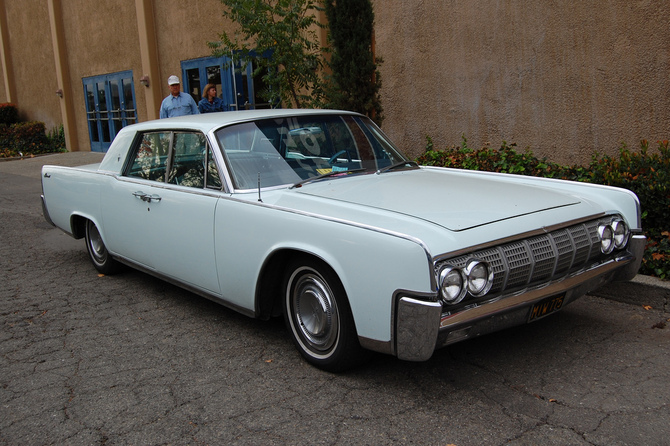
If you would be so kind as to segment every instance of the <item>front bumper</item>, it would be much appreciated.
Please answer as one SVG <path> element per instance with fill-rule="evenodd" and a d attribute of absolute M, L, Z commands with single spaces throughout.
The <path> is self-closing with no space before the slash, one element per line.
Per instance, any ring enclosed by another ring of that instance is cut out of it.
<path fill-rule="evenodd" d="M 611 281 L 632 279 L 639 269 L 643 256 L 646 239 L 644 235 L 633 235 L 629 243 L 628 250 L 611 260 L 588 268 L 553 282 L 507 295 L 500 296 L 495 299 L 466 307 L 455 313 L 443 313 L 441 304 L 437 302 L 429 302 L 407 296 L 400 297 L 397 305 L 396 336 L 396 354 L 398 358 L 411 361 L 424 361 L 430 358 L 435 349 L 463 340 L 528 322 L 530 310 L 534 304 L 548 297 L 564 294 L 565 305 Z"/>

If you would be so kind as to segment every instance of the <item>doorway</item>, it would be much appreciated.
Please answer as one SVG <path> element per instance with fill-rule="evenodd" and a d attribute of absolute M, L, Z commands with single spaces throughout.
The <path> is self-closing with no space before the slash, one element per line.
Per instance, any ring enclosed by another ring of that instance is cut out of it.
<path fill-rule="evenodd" d="M 86 106 L 86 111 L 91 147 L 91 151 L 98 152 L 106 152 L 117 133 L 124 127 L 137 121 L 137 117 L 132 70 L 122 72 L 83 78 L 83 83 Z"/>
<path fill-rule="evenodd" d="M 264 103 L 258 94 L 263 88 L 262 76 L 253 77 L 254 68 L 252 62 L 231 64 L 231 59 L 227 57 L 210 57 L 190 60 L 181 62 L 184 91 L 190 94 L 197 103 L 201 100 L 204 87 L 208 84 L 216 85 L 217 96 L 223 99 L 226 106 L 226 111 L 272 108 L 269 103 Z"/>

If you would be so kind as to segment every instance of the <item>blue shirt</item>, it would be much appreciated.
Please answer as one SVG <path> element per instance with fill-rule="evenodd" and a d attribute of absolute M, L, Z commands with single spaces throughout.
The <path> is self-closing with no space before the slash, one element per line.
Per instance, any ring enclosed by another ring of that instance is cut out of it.
<path fill-rule="evenodd" d="M 216 96 L 211 104 L 208 99 L 204 98 L 198 102 L 198 108 L 200 113 L 219 112 L 223 111 L 227 111 L 226 108 L 227 108 L 223 100 Z"/>
<path fill-rule="evenodd" d="M 194 114 L 199 114 L 197 106 L 195 102 L 191 96 L 181 91 L 177 97 L 176 97 L 171 94 L 164 99 L 161 105 L 160 112 L 160 118 L 165 118 L 189 115 Z"/>

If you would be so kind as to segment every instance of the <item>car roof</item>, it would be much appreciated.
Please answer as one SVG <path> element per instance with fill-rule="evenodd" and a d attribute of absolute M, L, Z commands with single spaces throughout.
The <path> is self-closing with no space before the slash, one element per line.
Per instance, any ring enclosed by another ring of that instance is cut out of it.
<path fill-rule="evenodd" d="M 128 131 L 142 131 L 150 129 L 197 129 L 205 133 L 213 129 L 234 123 L 267 118 L 288 117 L 312 115 L 360 115 L 351 111 L 334 110 L 308 109 L 266 109 L 264 110 L 253 110 L 220 112 L 192 115 L 148 121 L 143 122 L 131 125 L 124 128 Z"/>

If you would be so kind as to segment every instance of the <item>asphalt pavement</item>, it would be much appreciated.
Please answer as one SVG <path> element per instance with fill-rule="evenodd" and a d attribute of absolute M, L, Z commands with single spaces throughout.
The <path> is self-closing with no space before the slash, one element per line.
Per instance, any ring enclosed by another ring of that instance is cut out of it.
<path fill-rule="evenodd" d="M 255 321 L 133 269 L 114 276 L 99 275 L 90 263 L 84 245 L 47 224 L 41 215 L 39 170 L 42 164 L 80 165 L 100 161 L 100 153 L 75 152 L 0 163 L 0 431 L 0 445 L 66 444 L 71 445 L 235 444 L 248 445 L 310 444 L 515 445 L 670 445 L 670 289 L 665 282 L 639 276 L 632 282 L 611 285 L 536 323 L 471 340 L 437 351 L 427 363 L 411 363 L 373 354 L 364 366 L 339 376 L 323 372 L 304 363 L 293 346 L 281 320 Z"/>

